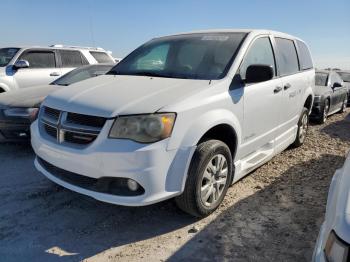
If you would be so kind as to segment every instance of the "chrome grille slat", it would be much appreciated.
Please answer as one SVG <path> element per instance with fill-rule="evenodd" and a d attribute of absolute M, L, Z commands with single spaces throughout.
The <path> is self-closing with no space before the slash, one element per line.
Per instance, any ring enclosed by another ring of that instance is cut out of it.
<path fill-rule="evenodd" d="M 59 143 L 68 143 L 82 145 L 87 145 L 93 142 L 97 137 L 101 131 L 106 120 L 105 118 L 86 115 L 61 111 L 47 107 L 44 107 L 39 117 L 40 125 L 44 128 L 41 128 L 41 132 L 45 132 L 49 136 L 56 140 L 58 144 Z M 91 121 L 91 125 L 89 125 L 89 121 Z"/>

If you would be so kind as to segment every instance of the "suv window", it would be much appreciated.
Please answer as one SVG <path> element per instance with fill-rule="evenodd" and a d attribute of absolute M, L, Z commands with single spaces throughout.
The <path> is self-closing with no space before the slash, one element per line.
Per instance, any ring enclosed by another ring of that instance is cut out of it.
<path fill-rule="evenodd" d="M 98 63 L 109 63 L 114 62 L 106 53 L 102 52 L 90 51 L 90 54 L 95 58 Z"/>
<path fill-rule="evenodd" d="M 23 60 L 27 60 L 29 63 L 29 68 L 52 68 L 56 67 L 55 54 L 54 52 L 50 51 L 29 51 L 25 53 L 18 59 Z"/>
<path fill-rule="evenodd" d="M 334 83 L 338 83 L 342 84 L 343 81 L 339 75 L 335 72 L 332 73 L 331 82 L 332 87 Z"/>
<path fill-rule="evenodd" d="M 344 82 L 350 82 L 350 73 L 344 72 L 338 72 L 338 73 Z"/>
<path fill-rule="evenodd" d="M 275 38 L 276 42 L 276 45 L 278 49 L 278 62 L 281 76 L 282 75 L 288 75 L 296 73 L 299 71 L 299 66 L 297 54 L 295 46 L 293 41 L 288 39 L 280 38 Z"/>
<path fill-rule="evenodd" d="M 299 52 L 299 54 L 300 66 L 302 70 L 305 70 L 313 68 L 313 64 L 311 56 L 308 47 L 304 44 L 306 43 L 300 42 L 302 41 L 297 40 L 297 44 Z"/>
<path fill-rule="evenodd" d="M 77 51 L 64 50 L 60 50 L 61 59 L 62 65 L 62 67 L 80 67 L 80 66 L 88 64 L 87 62 L 82 56 L 81 52 Z"/>
<path fill-rule="evenodd" d="M 271 43 L 269 38 L 267 37 L 262 37 L 254 41 L 244 59 L 241 65 L 240 73 L 242 79 L 245 79 L 246 73 L 247 68 L 251 65 L 256 64 L 260 64 L 272 66 L 274 71 L 274 76 L 276 71 L 275 68 L 275 61 Z"/>

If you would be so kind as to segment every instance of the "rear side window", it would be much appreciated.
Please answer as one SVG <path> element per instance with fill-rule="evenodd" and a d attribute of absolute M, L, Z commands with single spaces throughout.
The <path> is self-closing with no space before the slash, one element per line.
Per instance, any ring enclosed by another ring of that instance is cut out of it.
<path fill-rule="evenodd" d="M 90 54 L 95 58 L 98 63 L 109 63 L 114 62 L 106 53 L 102 52 L 90 51 Z"/>
<path fill-rule="evenodd" d="M 18 59 L 23 60 L 27 60 L 29 63 L 29 68 L 52 68 L 56 67 L 55 54 L 54 52 L 48 51 L 29 51 L 25 53 Z"/>
<path fill-rule="evenodd" d="M 62 67 L 80 67 L 80 66 L 88 64 L 86 60 L 82 57 L 82 55 L 79 51 L 61 50 L 60 51 L 61 59 L 62 63 Z"/>
<path fill-rule="evenodd" d="M 275 38 L 276 44 L 278 51 L 278 62 L 281 76 L 282 75 L 288 75 L 296 73 L 299 71 L 299 64 L 296 49 L 293 41 L 291 40 L 286 39 L 282 38 Z"/>
<path fill-rule="evenodd" d="M 246 73 L 247 68 L 251 65 L 258 64 L 268 65 L 272 67 L 275 73 L 275 63 L 274 56 L 271 43 L 268 37 L 263 37 L 256 40 L 255 40 L 249 49 L 241 65 L 240 73 L 242 79 L 245 79 Z"/>
<path fill-rule="evenodd" d="M 315 85 L 318 86 L 327 86 L 328 80 L 328 73 L 316 73 L 315 78 Z"/>
<path fill-rule="evenodd" d="M 301 70 L 305 70 L 313 68 L 313 64 L 312 60 L 311 55 L 308 48 L 305 44 L 306 43 L 300 42 L 302 41 L 297 40 L 297 44 L 299 52 L 299 57 Z"/>

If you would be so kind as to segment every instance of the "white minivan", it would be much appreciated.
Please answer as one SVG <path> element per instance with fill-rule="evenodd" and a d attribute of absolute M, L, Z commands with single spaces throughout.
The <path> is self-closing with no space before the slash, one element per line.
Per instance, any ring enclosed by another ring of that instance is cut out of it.
<path fill-rule="evenodd" d="M 282 33 L 263 30 L 214 30 L 179 34 L 153 39 L 135 50 L 114 67 L 107 75 L 74 84 L 47 97 L 41 107 L 38 120 L 31 125 L 32 143 L 36 156 L 35 165 L 39 171 L 56 183 L 75 191 L 109 203 L 131 206 L 143 206 L 174 197 L 180 209 L 200 218 L 212 213 L 222 201 L 229 186 L 291 145 L 300 146 L 304 141 L 308 125 L 308 116 L 312 105 L 315 74 L 311 57 L 306 44 L 298 38 Z"/>

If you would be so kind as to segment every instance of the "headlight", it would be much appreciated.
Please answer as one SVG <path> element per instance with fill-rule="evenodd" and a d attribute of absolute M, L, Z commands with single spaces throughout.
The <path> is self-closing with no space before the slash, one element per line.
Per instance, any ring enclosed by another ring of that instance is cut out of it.
<path fill-rule="evenodd" d="M 4 110 L 4 115 L 8 117 L 14 117 L 27 118 L 31 120 L 32 121 L 36 119 L 39 109 L 37 108 L 10 108 Z"/>
<path fill-rule="evenodd" d="M 347 261 L 347 260 L 349 253 L 349 245 L 348 245 L 337 236 L 334 231 L 332 231 L 329 236 L 325 247 L 325 255 L 327 259 L 327 261 L 334 262 L 340 262 Z"/>
<path fill-rule="evenodd" d="M 142 143 L 150 143 L 158 141 L 166 138 L 170 136 L 172 131 L 176 116 L 174 113 L 161 113 L 157 114 L 138 115 L 130 116 L 122 116 L 117 118 L 114 123 L 110 131 L 109 137 L 112 138 L 124 139 L 128 139 L 136 141 Z"/>

